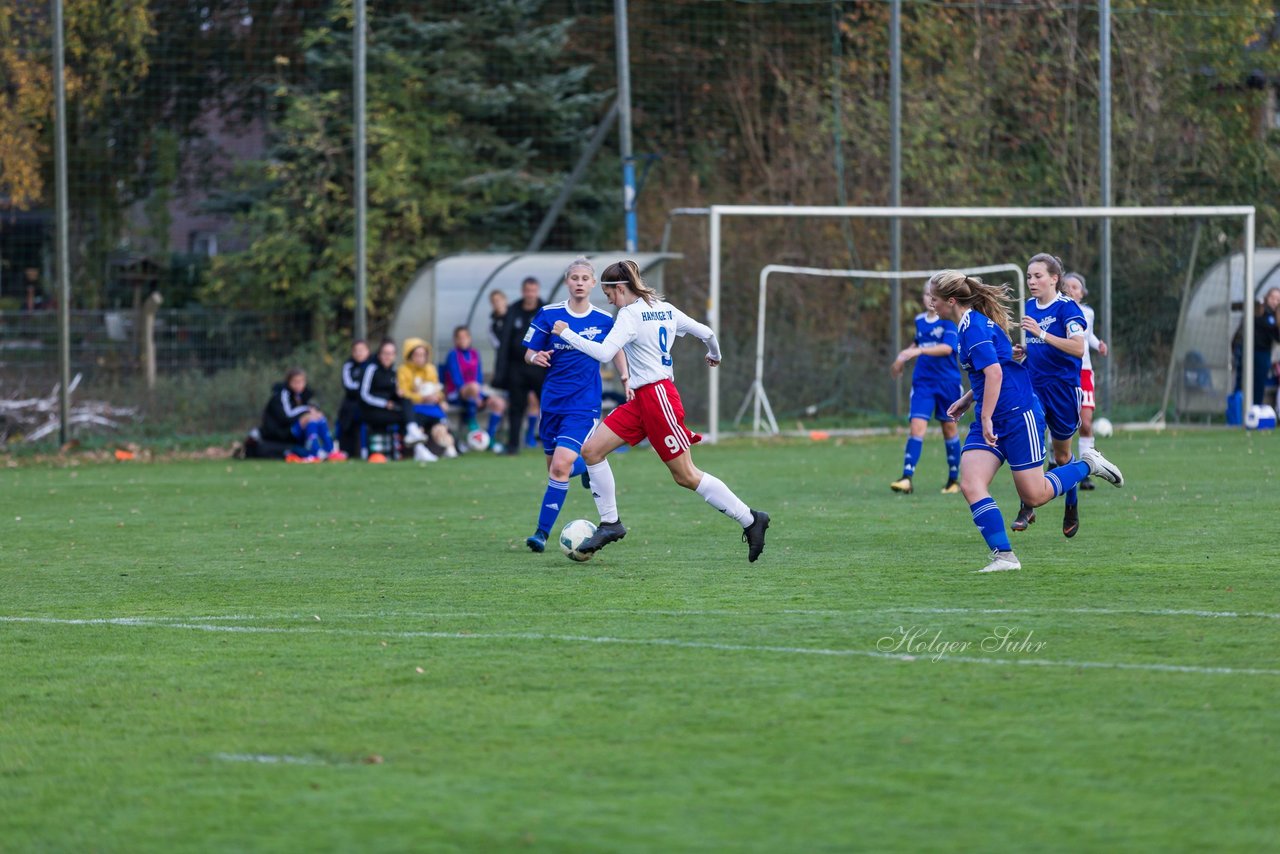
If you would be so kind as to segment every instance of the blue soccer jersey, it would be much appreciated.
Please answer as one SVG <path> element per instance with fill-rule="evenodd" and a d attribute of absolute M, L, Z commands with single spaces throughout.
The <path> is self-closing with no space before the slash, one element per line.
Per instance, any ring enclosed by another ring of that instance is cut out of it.
<path fill-rule="evenodd" d="M 919 313 L 915 319 L 915 345 L 922 347 L 944 344 L 952 347 L 952 353 L 946 356 L 932 356 L 925 354 L 918 356 L 914 367 L 912 380 L 913 388 L 942 388 L 952 391 L 960 385 L 961 378 L 956 353 L 958 340 L 956 324 L 935 315 L 933 321 L 927 320 L 927 313 Z"/>
<path fill-rule="evenodd" d="M 575 333 L 590 341 L 602 341 L 613 327 L 614 319 L 612 315 L 592 305 L 584 315 L 575 315 L 564 301 L 542 307 L 531 323 L 522 342 L 530 350 L 553 350 L 549 369 L 545 377 L 541 394 L 541 410 L 550 413 L 593 413 L 597 418 L 601 410 L 602 390 L 599 361 L 578 350 L 551 332 L 557 321 L 564 320 Z"/>
<path fill-rule="evenodd" d="M 1011 342 L 1007 334 L 995 322 L 973 309 L 968 309 L 958 324 L 958 354 L 961 368 L 968 373 L 973 394 L 973 410 L 977 415 L 981 415 L 985 380 L 984 368 L 999 363 L 1003 375 L 998 402 L 993 417 L 997 419 L 1032 410 L 1034 397 L 1027 371 L 1013 359 Z"/>
<path fill-rule="evenodd" d="M 1028 335 L 1025 343 L 1026 355 L 1024 363 L 1031 377 L 1034 387 L 1038 389 L 1048 384 L 1062 383 L 1073 389 L 1079 385 L 1082 360 Z M 1064 295 L 1059 294 L 1048 306 L 1041 307 L 1034 298 L 1028 300 L 1025 307 L 1025 315 L 1035 320 L 1044 332 L 1061 338 L 1084 337 L 1087 332 L 1087 322 L 1078 304 Z"/>

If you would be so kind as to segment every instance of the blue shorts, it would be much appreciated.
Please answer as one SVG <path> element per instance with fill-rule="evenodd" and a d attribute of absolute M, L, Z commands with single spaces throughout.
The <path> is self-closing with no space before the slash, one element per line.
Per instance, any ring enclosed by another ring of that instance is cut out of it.
<path fill-rule="evenodd" d="M 909 410 L 909 419 L 921 419 L 927 421 L 934 417 L 940 422 L 951 422 L 955 420 L 947 416 L 948 407 L 963 395 L 963 389 L 958 385 L 951 389 L 934 386 L 911 387 Z"/>
<path fill-rule="evenodd" d="M 997 436 L 996 447 L 989 446 L 983 436 L 980 418 L 974 421 L 961 451 L 982 450 L 995 454 L 1003 462 L 1008 462 L 1012 471 L 1021 471 L 1043 467 L 1044 457 L 1044 422 L 1037 411 L 1025 410 L 1020 413 L 994 420 L 993 427 Z"/>
<path fill-rule="evenodd" d="M 1078 429 L 1080 421 L 1080 391 L 1079 386 L 1058 382 L 1044 384 L 1036 389 L 1036 396 L 1040 399 L 1044 412 L 1044 420 L 1052 437 L 1057 440 L 1070 439 Z"/>
<path fill-rule="evenodd" d="M 544 410 L 541 415 L 539 431 L 545 454 L 552 455 L 557 447 L 567 447 L 580 455 L 583 444 L 597 425 L 597 417 L 591 413 L 549 413 Z"/>

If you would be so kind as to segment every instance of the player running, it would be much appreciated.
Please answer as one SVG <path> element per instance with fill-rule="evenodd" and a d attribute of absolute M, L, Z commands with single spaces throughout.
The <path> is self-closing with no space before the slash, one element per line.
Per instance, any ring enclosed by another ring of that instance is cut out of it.
<path fill-rule="evenodd" d="M 1093 448 L 1083 453 L 1081 461 L 1069 462 L 1047 473 L 1043 472 L 1043 427 L 1035 410 L 1035 399 L 1027 369 L 1014 360 L 1011 340 L 1007 334 L 1009 287 L 989 284 L 950 269 L 936 274 L 931 278 L 937 314 L 957 324 L 959 365 L 968 372 L 971 389 L 949 407 L 948 414 L 954 420 L 975 404 L 978 416 L 971 426 L 962 451 L 960 484 L 974 521 L 991 551 L 991 561 L 978 572 L 997 572 L 1022 568 L 1012 549 L 1001 512 L 990 493 L 990 485 L 1001 464 L 1008 461 L 1017 491 L 1023 503 L 1035 508 L 1074 488 L 1083 477 L 1092 474 L 1118 486 L 1124 485 L 1121 471 Z"/>
<path fill-rule="evenodd" d="M 1015 347 L 1015 358 L 1023 359 L 1034 391 L 1043 407 L 1045 420 L 1051 437 L 1054 462 L 1058 467 L 1074 460 L 1071 445 L 1080 420 L 1080 392 L 1081 358 L 1086 347 L 1085 338 L 1088 326 L 1079 306 L 1061 292 L 1064 272 L 1060 259 L 1042 252 L 1032 257 L 1027 268 L 1027 284 L 1032 297 L 1026 301 L 1021 327 L 1026 333 L 1026 344 Z M 1065 537 L 1072 538 L 1079 531 L 1078 492 L 1074 487 L 1066 494 L 1062 530 Z M 1023 503 L 1011 527 L 1015 531 L 1024 531 L 1035 521 L 1034 508 Z"/>
<path fill-rule="evenodd" d="M 1081 453 L 1094 446 L 1094 436 L 1092 425 L 1095 407 L 1094 384 L 1094 374 L 1091 363 L 1091 350 L 1096 350 L 1104 357 L 1108 355 L 1108 345 L 1095 334 L 1095 310 L 1083 302 L 1088 293 L 1083 274 L 1072 272 L 1064 275 L 1064 293 L 1078 304 L 1086 320 L 1087 345 L 1083 352 L 1080 379 L 1081 403 L 1081 417 L 1078 442 Z M 1096 487 L 1087 476 L 1077 487 L 1081 490 L 1092 490 Z"/>
<path fill-rule="evenodd" d="M 691 457 L 691 446 L 702 438 L 685 427 L 682 402 L 674 383 L 670 349 L 676 337 L 691 333 L 707 345 L 706 363 L 711 367 L 719 366 L 722 357 L 713 331 L 665 301 L 644 283 L 635 261 L 627 260 L 606 267 L 600 280 L 611 303 L 618 308 L 613 329 L 601 343 L 588 340 L 563 321 L 556 323 L 553 333 L 575 348 L 602 362 L 610 360 L 621 350 L 627 354 L 634 396 L 612 411 L 594 432 L 582 449 L 601 521 L 594 535 L 577 550 L 590 554 L 627 535 L 617 512 L 615 480 L 605 461 L 608 454 L 625 443 L 633 446 L 647 438 L 678 484 L 699 494 L 707 503 L 739 523 L 748 546 L 748 561 L 755 562 L 764 549 L 769 514 L 749 508 L 719 479 L 696 468 Z"/>
<path fill-rule="evenodd" d="M 926 284 L 921 298 L 926 311 L 915 316 L 915 343 L 900 352 L 890 368 L 891 375 L 896 379 L 901 376 L 906 362 L 917 358 L 912 377 L 909 422 L 909 435 L 905 450 L 902 477 L 890 485 L 894 491 L 906 494 L 913 493 L 912 479 L 920 456 L 929 419 L 935 416 L 940 423 L 944 439 L 949 472 L 948 479 L 941 491 L 944 495 L 959 493 L 958 474 L 960 447 L 956 423 L 946 413 L 947 408 L 963 393 L 955 352 L 957 339 L 955 324 L 938 316 L 934 308 L 934 299 L 930 286 Z"/>
<path fill-rule="evenodd" d="M 569 478 L 585 473 L 581 456 L 583 445 L 596 426 L 601 413 L 602 388 L 599 362 L 552 336 L 552 329 L 568 328 L 583 341 L 603 340 L 614 326 L 614 318 L 609 313 L 591 305 L 589 296 L 596 283 L 593 265 L 586 258 L 578 257 L 570 264 L 565 274 L 565 283 L 569 296 L 567 300 L 542 307 L 530 323 L 523 340 L 526 362 L 547 368 L 541 392 L 541 439 L 546 456 L 549 475 L 534 534 L 525 540 L 533 552 L 544 552 L 550 532 L 567 497 Z M 619 350 L 611 357 L 625 387 L 628 380 L 626 355 Z M 608 462 L 603 461 L 601 467 L 613 481 Z"/>

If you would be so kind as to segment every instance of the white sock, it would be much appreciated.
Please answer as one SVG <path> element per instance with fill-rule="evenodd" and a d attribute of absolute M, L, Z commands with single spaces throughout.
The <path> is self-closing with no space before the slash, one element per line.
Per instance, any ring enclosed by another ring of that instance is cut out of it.
<path fill-rule="evenodd" d="M 1078 441 L 1079 450 L 1081 457 L 1085 451 L 1094 447 L 1094 437 L 1079 436 Z"/>
<path fill-rule="evenodd" d="M 601 522 L 618 522 L 615 479 L 609 463 L 606 459 L 599 463 L 587 466 L 587 471 L 590 477 L 591 491 L 596 504 Z"/>
<path fill-rule="evenodd" d="M 710 474 L 704 473 L 696 491 L 707 503 L 721 512 L 737 521 L 744 529 L 752 524 L 753 518 L 750 508 L 735 495 L 729 487 L 717 478 Z"/>

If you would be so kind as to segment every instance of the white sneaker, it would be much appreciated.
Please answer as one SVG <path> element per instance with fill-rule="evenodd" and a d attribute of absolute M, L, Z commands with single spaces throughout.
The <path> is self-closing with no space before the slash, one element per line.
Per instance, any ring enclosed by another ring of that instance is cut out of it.
<path fill-rule="evenodd" d="M 490 449 L 492 453 L 499 455 L 503 454 L 505 449 L 502 443 L 496 441 L 491 444 Z"/>
<path fill-rule="evenodd" d="M 417 445 L 426 441 L 427 436 L 421 426 L 416 422 L 410 422 L 407 426 L 404 439 L 404 444 L 409 445 Z"/>
<path fill-rule="evenodd" d="M 1091 474 L 1109 482 L 1118 487 L 1123 486 L 1124 479 L 1120 469 L 1106 459 L 1094 447 L 1082 452 L 1081 460 L 1088 464 Z"/>
<path fill-rule="evenodd" d="M 444 451 L 444 456 L 451 459 L 459 457 L 459 453 L 457 447 L 454 445 L 448 445 Z"/>
<path fill-rule="evenodd" d="M 1020 562 L 1013 551 L 992 550 L 992 559 L 990 563 L 982 569 L 975 571 L 979 573 L 987 573 L 1016 570 L 1020 570 L 1021 566 Z"/>
<path fill-rule="evenodd" d="M 439 460 L 438 456 L 433 453 L 423 444 L 417 444 L 414 450 L 414 460 L 420 462 L 434 462 Z"/>

